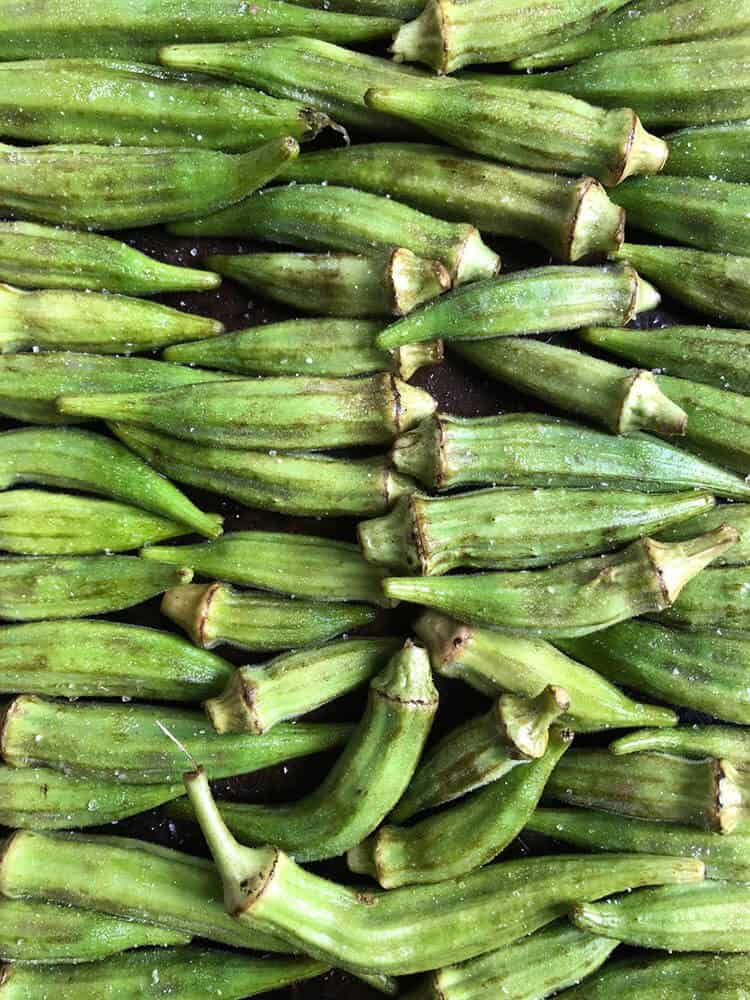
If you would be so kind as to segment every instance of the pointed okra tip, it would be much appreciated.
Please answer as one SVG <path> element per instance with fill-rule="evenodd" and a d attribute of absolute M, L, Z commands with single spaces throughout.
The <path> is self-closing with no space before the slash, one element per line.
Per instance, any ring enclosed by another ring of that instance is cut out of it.
<path fill-rule="evenodd" d="M 164 593 L 161 605 L 161 612 L 186 632 L 197 646 L 208 649 L 215 643 L 208 628 L 208 619 L 212 603 L 224 585 L 220 583 L 205 584 L 188 584 L 170 589 Z"/>
<path fill-rule="evenodd" d="M 437 708 L 438 693 L 433 682 L 430 659 L 425 649 L 411 640 L 406 640 L 402 648 L 396 652 L 383 670 L 372 679 L 371 688 L 374 693 L 392 702 L 422 706 L 432 712 Z"/>
<path fill-rule="evenodd" d="M 732 545 L 740 539 L 739 532 L 730 525 L 724 524 L 713 530 L 697 537 L 683 542 L 661 543 L 649 538 L 643 539 L 642 544 L 660 583 L 666 607 L 670 607 L 677 599 L 685 585 Z"/>
<path fill-rule="evenodd" d="M 503 694 L 496 703 L 496 711 L 499 724 L 504 736 L 524 757 L 538 758 L 544 755 L 548 746 L 550 726 L 570 709 L 570 698 L 565 690 L 555 685 L 550 685 L 534 698 L 527 698 L 511 693 Z"/>

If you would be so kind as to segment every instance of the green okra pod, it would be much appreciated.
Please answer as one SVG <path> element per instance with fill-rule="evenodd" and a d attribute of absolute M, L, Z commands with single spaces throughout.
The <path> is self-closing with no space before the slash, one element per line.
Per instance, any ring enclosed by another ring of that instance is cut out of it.
<path fill-rule="evenodd" d="M 383 591 L 388 597 L 430 607 L 467 622 L 522 636 L 553 637 L 580 636 L 603 629 L 629 618 L 666 609 L 674 603 L 685 585 L 738 537 L 737 532 L 727 525 L 686 542 L 662 544 L 648 538 L 641 539 L 613 554 L 576 560 L 546 569 L 429 577 L 392 577 L 383 581 Z"/>
<path fill-rule="evenodd" d="M 381 584 L 383 571 L 366 563 L 357 546 L 345 542 L 313 536 L 282 532 L 247 531 L 231 533 L 217 543 L 180 547 L 153 546 L 142 553 L 145 558 L 178 566 L 188 565 L 197 573 L 227 582 L 299 597 L 330 601 L 363 601 L 391 606 L 383 596 Z"/>
<path fill-rule="evenodd" d="M 280 253 L 211 256 L 207 265 L 256 293 L 309 313 L 339 317 L 403 316 L 409 313 L 417 306 L 441 294 L 451 286 L 451 279 L 445 267 L 437 261 L 423 259 L 402 247 L 372 255 Z"/>
<path fill-rule="evenodd" d="M 667 144 L 644 129 L 637 114 L 629 108 L 621 107 L 607 111 L 562 93 L 524 92 L 518 88 L 491 86 L 471 82 L 437 81 L 428 86 L 412 87 L 405 81 L 385 88 L 377 86 L 365 94 L 366 105 L 374 110 L 401 117 L 449 144 L 512 165 L 551 172 L 592 175 L 606 186 L 614 186 L 632 174 L 660 172 L 668 156 Z"/>
<path fill-rule="evenodd" d="M 652 617 L 668 626 L 701 631 L 719 629 L 728 633 L 736 632 L 745 633 L 750 632 L 750 566 L 731 566 L 709 570 L 698 579 L 687 586 L 672 608 L 663 610 Z"/>
<path fill-rule="evenodd" d="M 723 504 L 683 522 L 670 526 L 659 533 L 657 537 L 662 541 L 675 541 L 684 539 L 717 527 L 721 524 L 727 524 L 735 528 L 740 536 L 740 540 L 714 561 L 714 567 L 750 565 L 750 504 Z"/>
<path fill-rule="evenodd" d="M 667 958 L 649 959 L 635 958 L 609 964 L 597 975 L 560 995 L 560 1000 L 610 1000 L 614 995 L 621 1000 L 661 1000 L 666 996 L 689 995 L 698 991 L 717 1000 L 736 1000 L 746 986 L 750 972 L 750 955 L 671 955 Z"/>
<path fill-rule="evenodd" d="M 641 725 L 638 719 L 648 719 L 651 726 L 675 726 L 678 717 L 670 709 L 634 702 L 596 671 L 566 656 L 553 646 L 541 640 L 520 638 L 461 624 L 435 612 L 427 611 L 416 621 L 415 630 L 430 652 L 433 670 L 444 676 L 462 680 L 488 697 L 496 697 L 504 691 L 510 691 L 528 698 L 536 698 L 549 685 L 559 685 L 567 692 L 571 705 L 562 722 L 576 731 L 585 732 Z"/>
<path fill-rule="evenodd" d="M 743 768 L 750 767 L 750 731 L 739 727 L 712 725 L 687 725 L 678 727 L 668 734 L 664 734 L 648 729 L 632 732 L 615 740 L 610 746 L 610 751 L 615 754 L 628 754 L 642 750 L 676 754 L 683 757 L 694 758 L 716 757 L 726 759 Z"/>
<path fill-rule="evenodd" d="M 426 487 L 441 491 L 457 486 L 492 484 L 515 486 L 626 489 L 652 493 L 704 489 L 720 496 L 750 500 L 750 487 L 740 477 L 643 433 L 617 437 L 573 422 L 534 413 L 509 413 L 498 416 L 471 419 L 437 413 L 397 440 L 391 453 L 396 468 L 418 479 Z"/>
<path fill-rule="evenodd" d="M 23 222 L 0 222 L 0 280 L 26 288 L 88 290 L 100 290 L 131 295 L 150 295 L 173 291 L 204 291 L 214 289 L 222 282 L 220 276 L 206 271 L 171 265 L 153 259 L 124 243 L 96 233 L 81 232 Z"/>
<path fill-rule="evenodd" d="M 648 494 L 612 490 L 605 493 L 585 490 L 517 488 L 497 488 L 438 498 L 415 494 L 400 499 L 388 514 L 375 520 L 360 522 L 358 532 L 363 552 L 368 561 L 400 571 L 422 575 L 440 575 L 460 567 L 479 569 L 513 569 L 548 565 L 579 556 L 606 551 L 712 508 L 716 502 L 711 495 L 698 493 Z M 687 534 L 689 538 L 703 532 L 698 529 Z"/>
<path fill-rule="evenodd" d="M 358 379 L 284 376 L 253 379 L 224 376 L 227 381 L 183 385 L 172 390 L 61 394 L 56 407 L 66 416 L 95 417 L 141 426 L 200 444 L 234 448 L 264 448 L 288 450 L 312 450 L 388 443 L 435 410 L 436 402 L 430 394 L 387 373 Z M 150 362 L 164 368 L 178 367 L 165 362 Z M 4 389 L 0 369 L 0 394 Z"/>
<path fill-rule="evenodd" d="M 397 638 L 362 639 L 346 639 L 309 649 L 304 649 L 280 656 L 261 666 L 244 666 L 235 671 L 224 691 L 206 701 L 203 707 L 218 733 L 239 732 L 263 733 L 282 721 L 298 717 L 364 684 L 383 668 L 400 645 Z"/>
<path fill-rule="evenodd" d="M 161 612 L 186 631 L 195 644 L 205 649 L 224 643 L 253 651 L 290 649 L 324 641 L 374 621 L 378 613 L 369 605 L 337 604 L 331 602 L 295 600 L 258 593 L 239 592 L 223 583 L 189 584 L 165 592 Z M 251 671 L 256 668 L 242 668 Z"/>
<path fill-rule="evenodd" d="M 583 416 L 616 434 L 626 435 L 634 432 L 645 431 L 668 436 L 683 436 L 689 433 L 690 417 L 678 400 L 672 399 L 656 377 L 645 369 L 627 369 L 567 348 L 539 341 L 519 338 L 505 338 L 488 342 L 460 343 L 456 348 L 460 355 L 499 380 L 540 398 L 556 407 Z"/>
<path fill-rule="evenodd" d="M 442 345 L 438 342 L 409 345 L 391 352 L 383 351 L 374 346 L 375 335 L 383 329 L 383 321 L 363 319 L 310 319 L 290 320 L 258 326 L 228 334 L 208 341 L 180 344 L 167 348 L 163 355 L 166 360 L 245 374 L 279 375 L 288 374 L 350 377 L 389 369 L 403 379 L 409 379 L 421 367 L 443 361 Z"/>
<path fill-rule="evenodd" d="M 385 512 L 396 499 L 415 489 L 413 481 L 395 471 L 387 455 L 358 459 L 344 459 L 316 453 L 243 450 L 196 444 L 133 425 L 117 423 L 110 426 L 119 438 L 153 467 L 173 479 L 238 501 L 246 506 L 290 514 L 327 517 L 347 515 L 363 516 Z"/>
<path fill-rule="evenodd" d="M 750 124 L 746 121 L 687 128 L 667 136 L 670 152 L 665 172 L 670 175 L 688 177 L 714 177 L 725 181 L 741 183 L 750 181 L 750 164 L 746 155 L 747 141 L 750 134 Z M 283 176 L 288 175 L 285 168 Z"/>
<path fill-rule="evenodd" d="M 448 809 L 408 827 L 384 825 L 372 836 L 348 852 L 347 861 L 351 871 L 372 875 L 383 888 L 390 889 L 409 884 L 431 884 L 459 877 L 493 860 L 520 833 L 540 798 L 549 775 L 571 742 L 570 734 L 553 730 L 549 745 L 542 757 L 514 768 L 497 781 Z"/>
<path fill-rule="evenodd" d="M 176 635 L 149 628 L 106 621 L 71 621 L 36 622 L 0 628 L 0 692 L 33 694 L 73 698 L 86 697 L 114 698 L 121 697 L 192 703 L 218 695 L 230 680 L 234 669 L 219 656 L 196 648 Z"/>

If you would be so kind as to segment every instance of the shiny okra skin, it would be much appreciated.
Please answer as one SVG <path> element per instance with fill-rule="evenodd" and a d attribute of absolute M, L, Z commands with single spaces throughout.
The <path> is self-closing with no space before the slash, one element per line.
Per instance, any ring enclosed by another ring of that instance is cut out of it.
<path fill-rule="evenodd" d="M 709 570 L 687 586 L 672 608 L 663 610 L 652 616 L 667 626 L 703 631 L 718 629 L 729 634 L 750 632 L 750 566 L 729 566 Z"/>
<path fill-rule="evenodd" d="M 677 754 L 684 757 L 701 759 L 707 757 L 713 757 L 726 759 L 743 768 L 750 766 L 750 731 L 739 727 L 712 725 L 685 725 L 676 728 L 668 734 L 648 729 L 631 732 L 613 742 L 610 746 L 610 752 L 617 754 L 627 754 L 643 750 Z"/>
<path fill-rule="evenodd" d="M 378 614 L 371 606 L 284 598 L 266 594 L 237 591 L 225 584 L 190 584 L 172 589 L 164 595 L 161 608 L 163 614 L 185 630 L 196 645 L 206 649 L 225 643 L 252 651 L 271 651 L 295 648 L 324 641 L 373 622 Z"/>
<path fill-rule="evenodd" d="M 309 649 L 303 649 L 280 656 L 260 666 L 244 666 L 235 671 L 224 691 L 205 702 L 204 709 L 218 733 L 239 732 L 263 733 L 282 721 L 298 717 L 370 681 L 377 672 L 384 668 L 399 646 L 399 640 L 395 638 L 344 639 Z"/>
<path fill-rule="evenodd" d="M 199 649 L 177 636 L 154 629 L 106 621 L 73 621 L 43 621 L 0 628 L 0 693 L 11 694 L 21 691 L 30 694 L 73 698 L 86 697 L 123 697 L 176 702 L 195 703 L 219 694 L 232 677 L 232 666 L 215 654 Z"/>
<path fill-rule="evenodd" d="M 314 724 L 280 725 L 264 736 L 239 734 L 218 736 L 200 711 L 188 709 L 100 702 L 65 703 L 29 696 L 19 696 L 6 708 L 0 732 L 0 743 L 5 761 L 16 768 L 47 767 L 70 774 L 136 785 L 161 785 L 179 780 L 185 756 L 164 735 L 155 723 L 159 720 L 176 736 L 205 760 L 212 778 L 248 773 L 294 758 L 338 747 L 348 738 L 352 727 L 341 724 Z"/>
<path fill-rule="evenodd" d="M 740 535 L 740 540 L 714 561 L 714 567 L 750 565 L 750 504 L 723 504 L 713 509 L 683 522 L 673 525 L 659 533 L 659 539 L 665 541 L 680 540 L 716 527 L 721 523 L 728 524 L 736 529 Z"/>
<path fill-rule="evenodd" d="M 739 1000 L 750 976 L 750 956 L 742 954 L 734 955 L 705 954 L 701 955 L 671 955 L 667 957 L 630 959 L 609 964 L 597 975 L 560 995 L 560 1000 L 610 1000 L 615 996 L 620 1000 L 668 1000 L 672 997 L 702 993 L 718 1000 Z"/>
<path fill-rule="evenodd" d="M 741 183 L 750 181 L 750 161 L 746 154 L 750 126 L 747 121 L 725 123 L 684 129 L 667 136 L 670 154 L 665 170 L 665 174 L 687 177 L 714 177 L 725 181 Z"/>
<path fill-rule="evenodd" d="M 605 493 L 582 490 L 517 488 L 497 488 L 439 498 L 416 494 L 400 499 L 388 514 L 376 520 L 360 522 L 358 532 L 363 552 L 368 561 L 399 571 L 421 575 L 440 575 L 460 567 L 479 569 L 515 569 L 548 565 L 575 557 L 607 551 L 714 507 L 714 497 L 699 493 L 645 494 L 612 490 Z M 702 531 L 694 530 L 686 537 L 694 537 Z"/>
<path fill-rule="evenodd" d="M 328 182 L 389 195 L 426 212 L 434 213 L 457 222 L 469 221 L 483 232 L 529 240 L 546 248 L 561 261 L 574 262 L 585 256 L 610 253 L 622 244 L 625 213 L 610 201 L 604 188 L 592 177 L 573 178 L 513 168 L 450 150 L 446 147 L 413 143 L 372 143 L 310 153 L 287 165 L 279 176 L 298 183 Z"/>

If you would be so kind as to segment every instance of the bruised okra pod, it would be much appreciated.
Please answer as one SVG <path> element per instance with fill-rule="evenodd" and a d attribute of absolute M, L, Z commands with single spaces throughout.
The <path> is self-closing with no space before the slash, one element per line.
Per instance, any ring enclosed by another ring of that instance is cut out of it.
<path fill-rule="evenodd" d="M 489 630 L 466 626 L 434 612 L 425 612 L 417 621 L 415 630 L 430 652 L 433 670 L 444 676 L 462 680 L 488 697 L 495 697 L 504 691 L 511 691 L 528 698 L 537 698 L 547 685 L 561 685 L 572 703 L 562 722 L 576 731 L 585 732 L 641 725 L 640 719 L 648 719 L 651 726 L 674 726 L 678 718 L 670 709 L 634 702 L 597 672 L 568 657 L 545 641 L 508 636 Z"/>
<path fill-rule="evenodd" d="M 348 738 L 352 728 L 348 725 L 304 723 L 277 726 L 272 733 L 260 736 L 243 734 L 219 736 L 208 727 L 203 713 L 189 709 L 90 702 L 73 703 L 57 702 L 33 696 L 19 696 L 6 708 L 0 731 L 0 740 L 5 761 L 13 767 L 24 768 L 43 766 L 71 774 L 136 785 L 169 784 L 180 777 L 182 762 L 181 752 L 160 731 L 156 722 L 162 722 L 172 733 L 206 758 L 212 779 L 252 772 L 287 760 L 338 747 Z"/>
<path fill-rule="evenodd" d="M 247 506 L 289 514 L 329 517 L 345 515 L 365 516 L 385 512 L 397 498 L 412 491 L 416 486 L 411 480 L 395 472 L 387 455 L 358 459 L 334 458 L 324 454 L 298 452 L 276 454 L 274 450 L 264 452 L 195 444 L 137 426 L 117 423 L 110 425 L 119 438 L 152 466 L 174 480 L 231 498 Z"/>
<path fill-rule="evenodd" d="M 715 528 L 722 524 L 727 524 L 735 528 L 740 536 L 739 541 L 715 560 L 713 567 L 728 566 L 737 566 L 750 564 L 750 504 L 723 504 L 715 508 L 690 519 L 663 530 L 657 536 L 660 541 L 679 541 Z"/>
<path fill-rule="evenodd" d="M 132 295 L 150 295 L 173 291 L 204 291 L 214 289 L 222 282 L 220 276 L 206 271 L 162 263 L 117 240 L 99 234 L 80 232 L 24 222 L 0 222 L 0 280 L 26 288 L 89 290 L 99 290 Z"/>
<path fill-rule="evenodd" d="M 375 346 L 375 337 L 384 327 L 383 321 L 360 319 L 311 319 L 290 320 L 253 327 L 199 343 L 186 343 L 169 347 L 163 354 L 165 360 L 244 374 L 280 375 L 289 374 L 343 377 L 390 370 L 403 379 L 409 379 L 421 367 L 443 361 L 442 344 L 433 342 L 400 348 L 392 352 L 382 351 Z"/>
<path fill-rule="evenodd" d="M 451 279 L 445 267 L 437 261 L 423 259 L 402 247 L 372 255 L 280 253 L 210 256 L 208 266 L 257 293 L 310 313 L 340 317 L 403 316 L 420 304 L 440 295 L 450 287 Z"/>
<path fill-rule="evenodd" d="M 612 753 L 619 755 L 632 753 L 638 751 L 651 751 L 675 754 L 690 758 L 716 757 L 728 760 L 744 769 L 750 768 L 750 730 L 734 727 L 715 725 L 684 725 L 676 728 L 668 734 L 648 729 L 629 733 L 613 742 L 609 748 Z"/>
<path fill-rule="evenodd" d="M 234 448 L 266 448 L 287 450 L 322 449 L 387 443 L 434 411 L 436 403 L 430 394 L 387 373 L 359 379 L 282 376 L 262 379 L 241 379 L 225 376 L 232 381 L 185 384 L 173 390 L 89 393 L 84 395 L 64 394 L 57 401 L 58 409 L 67 416 L 96 417 L 144 427 L 200 444 Z M 165 362 L 150 362 L 166 368 L 178 367 Z M 0 377 L 0 394 L 4 387 Z"/>
<path fill-rule="evenodd" d="M 746 987 L 750 974 L 750 955 L 743 954 L 733 955 L 706 954 L 702 955 L 671 955 L 666 958 L 648 959 L 636 958 L 608 964 L 599 974 L 560 995 L 560 1000 L 610 1000 L 614 996 L 620 1000 L 661 1000 L 664 996 L 699 995 L 709 996 L 716 1000 L 736 1000 Z"/>
<path fill-rule="evenodd" d="M 465 343 L 455 346 L 459 354 L 496 378 L 522 391 L 528 392 L 561 409 L 571 411 L 605 427 L 614 434 L 625 435 L 640 431 L 648 431 L 659 435 L 682 436 L 689 432 L 689 416 L 681 406 L 667 395 L 654 375 L 643 369 L 627 369 L 573 350 L 540 341 L 516 338 L 508 338 L 473 344 Z"/>
<path fill-rule="evenodd" d="M 150 628 L 106 621 L 47 621 L 0 628 L 0 692 L 37 694 L 72 698 L 85 697 L 121 697 L 195 703 L 219 694 L 232 677 L 233 667 L 219 656 L 198 649 L 177 636 Z"/>
<path fill-rule="evenodd" d="M 613 554 L 577 560 L 547 569 L 430 577 L 397 577 L 384 580 L 382 589 L 388 597 L 434 608 L 468 623 L 486 626 L 514 634 L 552 638 L 586 635 L 636 616 L 669 608 L 677 599 L 684 586 L 739 537 L 734 529 L 724 526 L 686 542 L 662 544 L 646 537 Z"/>
<path fill-rule="evenodd" d="M 657 531 L 676 521 L 682 521 L 713 507 L 716 501 L 710 494 L 682 493 L 651 495 L 632 492 L 521 488 L 517 489 L 498 488 L 439 498 L 415 494 L 400 499 L 385 517 L 359 523 L 358 532 L 363 553 L 370 562 L 408 573 L 438 576 L 458 567 L 512 569 L 548 565 L 578 556 L 603 552 Z M 686 537 L 694 537 L 702 531 L 694 530 Z"/>
<path fill-rule="evenodd" d="M 247 666 L 237 669 L 223 693 L 206 701 L 204 707 L 217 733 L 240 732 L 263 733 L 281 721 L 298 717 L 364 684 L 386 665 L 388 658 L 397 650 L 399 639 L 375 639 L 343 640 L 316 648 L 303 650 L 280 656 L 261 666 Z"/>
<path fill-rule="evenodd" d="M 668 626 L 703 631 L 716 628 L 729 633 L 750 631 L 750 566 L 713 568 L 687 586 L 672 608 L 662 610 L 655 618 Z"/>
<path fill-rule="evenodd" d="M 376 612 L 369 605 L 341 604 L 290 599 L 262 594 L 239 592 L 224 584 L 215 583 L 202 585 L 190 584 L 165 592 L 161 608 L 163 613 L 187 632 L 195 644 L 207 650 L 223 642 L 253 651 L 292 649 L 333 638 L 337 635 L 371 623 L 376 617 Z M 255 670 L 247 666 L 244 670 Z"/>
<path fill-rule="evenodd" d="M 665 172 L 670 175 L 688 177 L 711 177 L 731 182 L 743 183 L 750 181 L 750 160 L 747 156 L 747 144 L 750 137 L 750 123 L 743 121 L 683 129 L 667 137 L 670 153 Z M 281 176 L 288 176 L 286 167 Z"/>
<path fill-rule="evenodd" d="M 202 218 L 169 225 L 170 233 L 185 236 L 243 236 L 312 249 L 324 247 L 356 254 L 368 254 L 393 247 L 402 247 L 429 261 L 438 261 L 445 266 L 452 282 L 457 285 L 492 276 L 500 270 L 500 257 L 484 244 L 478 230 L 469 224 L 450 223 L 426 214 L 394 200 L 351 188 L 323 185 L 299 185 L 294 184 L 265 190 L 224 211 Z"/>

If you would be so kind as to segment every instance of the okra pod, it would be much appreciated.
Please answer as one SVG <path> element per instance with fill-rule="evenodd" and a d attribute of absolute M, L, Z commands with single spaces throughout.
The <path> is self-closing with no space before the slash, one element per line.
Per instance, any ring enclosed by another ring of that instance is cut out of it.
<path fill-rule="evenodd" d="M 713 567 L 750 565 L 750 504 L 723 504 L 684 522 L 670 526 L 659 533 L 657 537 L 661 541 L 678 541 L 711 530 L 721 524 L 728 524 L 736 529 L 740 536 L 739 541 L 715 560 Z"/>
<path fill-rule="evenodd" d="M 624 231 L 624 211 L 612 203 L 600 183 L 590 177 L 574 178 L 515 169 L 438 146 L 409 143 L 360 144 L 307 154 L 285 167 L 280 177 L 302 183 L 332 183 L 389 195 L 419 209 L 456 222 L 469 221 L 483 232 L 518 238 L 540 244 L 561 261 L 574 262 L 586 256 L 608 254 L 621 245 Z"/>
<path fill-rule="evenodd" d="M 742 785 L 739 773 L 729 762 L 713 759 L 695 761 L 654 753 L 641 753 L 617 757 L 606 750 L 577 750 L 567 754 L 548 779 L 545 795 L 565 804 L 659 822 L 674 822 L 723 834 L 730 834 L 740 821 L 748 789 Z"/>
<path fill-rule="evenodd" d="M 397 440 L 392 451 L 393 462 L 400 471 L 413 476 L 428 488 L 444 491 L 455 486 L 493 484 L 520 486 L 588 488 L 613 488 L 654 492 L 703 489 L 720 496 L 750 500 L 750 488 L 740 477 L 645 434 L 615 436 L 576 423 L 534 413 L 509 413 L 485 418 L 464 418 L 442 414 L 434 415 Z"/>
<path fill-rule="evenodd" d="M 204 707 L 217 733 L 240 732 L 263 733 L 282 721 L 296 718 L 364 684 L 387 665 L 388 658 L 395 653 L 400 641 L 396 639 L 347 639 L 310 649 L 305 649 L 280 656 L 261 666 L 244 666 L 235 671 L 224 691 L 206 701 Z"/>
<path fill-rule="evenodd" d="M 376 617 L 376 612 L 369 605 L 339 604 L 318 601 L 292 600 L 270 595 L 240 592 L 222 583 L 200 585 L 190 584 L 166 591 L 162 603 L 161 612 L 186 631 L 195 644 L 207 650 L 224 643 L 255 651 L 291 649 L 331 639 L 340 634 L 371 623 Z M 265 676 L 266 670 L 261 668 L 259 676 Z M 252 671 L 257 668 L 246 667 L 242 670 Z"/>
<path fill-rule="evenodd" d="M 667 626 L 703 631 L 716 628 L 729 633 L 736 632 L 742 633 L 750 631 L 750 609 L 748 602 L 750 587 L 750 566 L 733 567 L 729 566 L 710 570 L 686 588 L 673 607 L 653 616 Z"/>
<path fill-rule="evenodd" d="M 234 155 L 212 150 L 175 148 L 81 145 L 55 145 L 32 147 L 0 146 L 0 207 L 21 216 L 46 222 L 97 230 L 114 230 L 147 226 L 219 211 L 239 202 L 275 176 L 285 161 L 298 155 L 299 146 L 292 137 L 281 137 L 248 152 Z"/>
<path fill-rule="evenodd" d="M 311 249 L 328 248 L 356 254 L 371 254 L 375 251 L 402 247 L 429 261 L 438 261 L 446 268 L 452 282 L 457 285 L 492 276 L 500 270 L 501 262 L 497 254 L 484 244 L 478 230 L 473 225 L 453 223 L 428 215 L 399 202 L 363 191 L 332 185 L 292 184 L 268 189 L 244 200 L 241 204 L 206 217 L 174 223 L 168 227 L 173 234 L 185 236 L 236 236 L 249 237 Z"/>
<path fill-rule="evenodd" d="M 746 122 L 730 122 L 715 125 L 687 128 L 667 136 L 670 152 L 665 174 L 687 177 L 713 177 L 726 181 L 740 183 L 750 181 L 750 163 L 746 155 L 747 141 L 750 134 L 750 125 Z M 287 176 L 286 167 L 281 176 Z"/>
<path fill-rule="evenodd" d="M 165 360 L 244 374 L 278 375 L 289 374 L 343 377 L 390 370 L 403 379 L 409 379 L 421 367 L 442 361 L 442 346 L 439 342 L 406 346 L 390 353 L 375 347 L 375 337 L 384 327 L 383 321 L 360 319 L 309 319 L 290 320 L 253 327 L 200 343 L 194 342 L 170 346 L 163 354 Z"/>
<path fill-rule="evenodd" d="M 433 670 L 444 676 L 462 680 L 487 697 L 496 697 L 504 691 L 510 691 L 528 698 L 537 698 L 547 685 L 561 685 L 570 699 L 570 709 L 563 718 L 563 723 L 579 733 L 642 725 L 639 719 L 647 719 L 650 726 L 675 726 L 678 717 L 670 709 L 634 702 L 596 671 L 566 656 L 553 646 L 541 640 L 513 637 L 489 630 L 466 626 L 429 610 L 416 621 L 415 630 L 430 652 Z"/>
<path fill-rule="evenodd" d="M 191 581 L 192 573 L 189 569 L 152 562 L 134 556 L 112 555 L 88 556 L 22 556 L 0 557 L 0 618 L 19 621 L 36 621 L 52 618 L 75 618 L 121 610 L 141 603 L 178 584 Z"/>
<path fill-rule="evenodd" d="M 441 294 L 451 286 L 451 279 L 445 267 L 437 261 L 423 259 L 402 247 L 372 255 L 343 254 L 281 253 L 210 256 L 208 266 L 259 294 L 312 314 L 345 317 L 401 316 L 409 313 L 417 306 Z"/>
<path fill-rule="evenodd" d="M 372 875 L 383 888 L 391 889 L 408 884 L 432 884 L 464 875 L 492 861 L 520 833 L 540 798 L 549 775 L 571 742 L 570 734 L 554 730 L 549 745 L 542 757 L 514 768 L 497 781 L 448 809 L 408 827 L 384 825 L 372 836 L 348 852 L 347 861 L 351 871 Z"/>
<path fill-rule="evenodd" d="M 545 569 L 430 577 L 392 577 L 383 581 L 383 591 L 388 597 L 434 608 L 468 623 L 485 626 L 518 635 L 550 638 L 580 636 L 603 629 L 629 618 L 666 609 L 674 603 L 685 585 L 738 537 L 736 531 L 727 525 L 686 542 L 660 543 L 648 538 L 641 539 L 613 554 L 582 559 Z M 159 547 L 148 550 L 157 553 Z"/>
<path fill-rule="evenodd" d="M 610 746 L 610 751 L 615 754 L 627 754 L 642 750 L 676 754 L 683 757 L 694 758 L 716 757 L 728 760 L 739 767 L 746 768 L 750 767 L 750 731 L 739 727 L 712 725 L 691 725 L 677 727 L 668 734 L 648 729 L 632 732 L 614 741 Z"/>
<path fill-rule="evenodd" d="M 106 621 L 46 621 L 0 628 L 0 692 L 33 694 L 73 698 L 86 697 L 114 698 L 121 697 L 192 703 L 218 695 L 229 681 L 233 672 L 231 665 L 218 656 L 196 648 L 177 636 L 149 628 Z"/>
<path fill-rule="evenodd" d="M 665 958 L 651 959 L 635 958 L 609 964 L 597 975 L 560 995 L 560 1000 L 610 1000 L 614 995 L 621 1000 L 661 1000 L 665 997 L 702 993 L 718 1000 L 738 1000 L 750 977 L 750 955 L 671 955 Z"/>
<path fill-rule="evenodd" d="M 204 291 L 214 289 L 221 283 L 221 276 L 202 270 L 170 265 L 153 259 L 122 242 L 99 234 L 81 232 L 24 222 L 0 222 L 0 280 L 26 288 L 88 290 L 100 290 L 131 295 L 150 295 L 173 291 Z"/>
<path fill-rule="evenodd" d="M 298 452 L 277 454 L 273 449 L 264 452 L 195 444 L 137 426 L 116 423 L 111 426 L 119 438 L 152 466 L 177 481 L 233 499 L 247 506 L 290 514 L 327 517 L 347 515 L 363 516 L 385 512 L 397 498 L 416 488 L 411 480 L 395 472 L 388 456 L 354 459 L 335 458 L 322 454 Z"/>
<path fill-rule="evenodd" d="M 202 712 L 190 709 L 97 702 L 68 703 L 24 695 L 17 698 L 6 708 L 0 731 L 0 741 L 5 762 L 16 768 L 47 767 L 70 774 L 120 782 L 124 785 L 164 785 L 180 779 L 183 756 L 156 725 L 160 721 L 183 742 L 205 758 L 212 778 L 252 772 L 295 758 L 339 747 L 349 737 L 351 725 L 303 723 L 277 726 L 272 733 L 261 736 L 240 734 L 218 735 L 211 730 Z"/>
<path fill-rule="evenodd" d="M 400 499 L 389 513 L 375 520 L 360 522 L 357 530 L 365 559 L 396 571 L 424 575 L 440 575 L 459 567 L 478 569 L 513 569 L 548 565 L 582 555 L 607 551 L 712 508 L 716 502 L 710 494 L 682 493 L 653 495 L 620 491 L 598 492 L 566 489 L 498 488 L 439 498 L 415 494 Z M 703 533 L 697 528 L 686 537 Z"/>
<path fill-rule="evenodd" d="M 449 144 L 512 165 L 550 172 L 591 175 L 607 186 L 615 186 L 631 174 L 659 173 L 669 155 L 666 143 L 644 129 L 637 114 L 629 108 L 620 107 L 607 111 L 563 93 L 525 92 L 519 88 L 487 86 L 483 83 L 446 81 L 433 83 L 429 86 L 412 87 L 406 81 L 385 87 L 377 86 L 365 94 L 366 105 L 374 110 L 401 117 Z"/>
<path fill-rule="evenodd" d="M 283 376 L 260 379 L 240 379 L 235 376 L 223 376 L 230 381 L 204 384 L 183 384 L 175 389 L 162 388 L 157 391 L 123 391 L 59 395 L 57 407 L 65 416 L 96 417 L 140 426 L 199 444 L 235 448 L 264 448 L 288 450 L 310 450 L 390 443 L 397 434 L 407 430 L 434 411 L 436 404 L 432 396 L 389 373 L 358 379 Z M 165 362 L 150 362 L 168 369 L 179 367 Z M 184 373 L 196 371 L 185 367 Z M 0 394 L 4 387 L 0 378 Z"/>
<path fill-rule="evenodd" d="M 689 432 L 690 416 L 649 371 L 642 369 L 627 369 L 567 348 L 539 341 L 517 338 L 505 338 L 476 344 L 462 343 L 456 347 L 460 355 L 499 380 L 538 397 L 558 408 L 583 416 L 616 434 L 625 435 L 641 430 L 668 436 L 683 436 Z"/>

